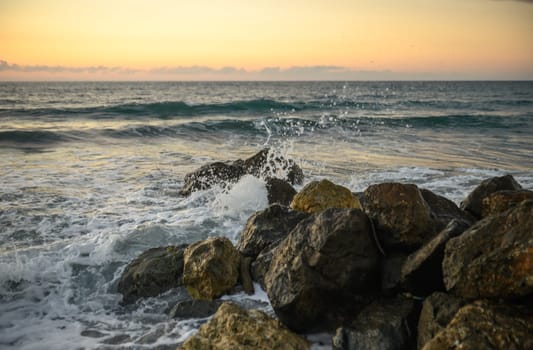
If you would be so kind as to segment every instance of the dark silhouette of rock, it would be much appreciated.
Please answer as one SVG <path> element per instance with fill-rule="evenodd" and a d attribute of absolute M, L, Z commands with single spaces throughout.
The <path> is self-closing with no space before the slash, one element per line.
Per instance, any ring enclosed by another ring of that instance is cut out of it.
<path fill-rule="evenodd" d="M 168 290 L 182 285 L 183 263 L 183 256 L 186 245 L 154 248 L 150 249 L 144 252 L 135 259 L 127 266 L 122 275 L 118 284 L 118 290 L 123 296 L 123 304 L 133 303 L 138 299 L 144 297 L 154 297 Z"/>
<path fill-rule="evenodd" d="M 270 247 L 263 250 L 261 252 L 257 257 L 251 264 L 251 273 L 252 279 L 260 284 L 263 289 L 266 289 L 264 281 L 264 278 L 269 268 L 277 247 L 277 246 L 281 241 L 281 240 L 275 243 Z"/>
<path fill-rule="evenodd" d="M 418 323 L 418 349 L 422 349 L 425 344 L 446 327 L 453 318 L 459 309 L 467 303 L 464 299 L 448 294 L 441 292 L 435 292 L 424 300 Z"/>
<path fill-rule="evenodd" d="M 185 350 L 248 350 L 252 349 L 261 350 L 281 349 L 296 350 L 304 350 L 309 349 L 309 343 L 302 337 L 288 330 L 277 320 L 258 310 L 246 310 L 230 302 L 226 302 L 220 306 L 214 317 L 205 324 L 200 327 L 198 333 L 186 340 L 180 349 Z"/>
<path fill-rule="evenodd" d="M 525 200 L 533 200 L 533 191 L 525 190 L 517 190 L 513 191 L 508 190 L 504 191 L 500 191 L 492 193 L 484 198 L 482 202 L 482 218 L 490 215 L 499 214 L 511 208 L 516 207 L 520 203 Z"/>
<path fill-rule="evenodd" d="M 381 287 L 383 292 L 388 295 L 394 294 L 400 290 L 401 272 L 408 255 L 405 253 L 399 252 L 397 253 L 392 253 L 387 255 L 382 258 L 381 271 Z"/>
<path fill-rule="evenodd" d="M 492 193 L 503 190 L 518 190 L 522 189 L 521 185 L 516 181 L 512 175 L 506 175 L 499 177 L 495 177 L 482 181 L 467 197 L 461 204 L 460 208 L 468 212 L 478 219 L 482 217 L 482 200 Z"/>
<path fill-rule="evenodd" d="M 267 293 L 275 312 L 284 324 L 298 331 L 309 330 L 321 325 L 322 321 L 328 322 L 326 314 L 334 314 L 341 310 L 349 310 L 351 306 L 355 308 L 362 306 L 358 303 L 369 301 L 363 298 L 357 299 L 355 295 L 373 292 L 379 290 L 380 269 L 380 256 L 373 238 L 368 217 L 359 209 L 328 209 L 300 222 L 275 249 L 270 266 L 264 278 Z"/>
<path fill-rule="evenodd" d="M 275 178 L 268 178 L 266 181 L 266 185 L 268 196 L 268 200 L 269 204 L 273 204 L 277 203 L 285 206 L 289 206 L 297 192 L 287 181 L 281 179 Z"/>
<path fill-rule="evenodd" d="M 533 291 L 533 201 L 524 201 L 514 208 L 499 215 L 490 216 L 478 222 L 463 234 L 450 240 L 446 245 L 443 266 L 444 282 L 447 290 L 465 298 L 515 298 L 530 295 Z"/>
<path fill-rule="evenodd" d="M 423 350 L 450 349 L 533 349 L 533 314 L 530 309 L 522 306 L 504 305 L 493 305 L 486 302 L 476 302 L 461 308 L 444 330 L 439 333 L 424 346 Z"/>
<path fill-rule="evenodd" d="M 188 319 L 192 318 L 205 318 L 215 314 L 218 309 L 224 302 L 220 300 L 187 300 L 179 302 L 173 307 L 169 313 L 169 317 L 174 318 Z"/>
<path fill-rule="evenodd" d="M 180 191 L 180 194 L 186 196 L 190 195 L 193 191 L 204 190 L 210 188 L 215 185 L 233 183 L 238 181 L 245 173 L 242 167 L 237 166 L 221 162 L 215 162 L 203 166 L 193 172 L 186 175 L 184 179 L 184 185 Z"/>
<path fill-rule="evenodd" d="M 415 332 L 419 309 L 418 303 L 413 300 L 401 296 L 393 299 L 385 299 L 374 302 L 363 309 L 349 326 L 338 328 L 333 339 L 333 349 L 338 350 L 369 350 L 373 349 L 388 350 L 399 350 L 412 348 L 415 343 Z"/>

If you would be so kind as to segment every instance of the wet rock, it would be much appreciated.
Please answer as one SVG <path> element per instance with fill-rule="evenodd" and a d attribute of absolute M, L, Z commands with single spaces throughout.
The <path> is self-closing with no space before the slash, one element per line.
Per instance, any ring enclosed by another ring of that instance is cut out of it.
<path fill-rule="evenodd" d="M 402 268 L 406 260 L 408 255 L 400 252 L 401 253 L 395 253 L 389 254 L 383 257 L 381 267 L 381 285 L 382 291 L 389 295 L 396 292 L 400 289 L 401 274 Z"/>
<path fill-rule="evenodd" d="M 407 349 L 412 348 L 415 343 L 415 332 L 419 308 L 417 303 L 413 300 L 401 296 L 396 298 L 377 301 L 363 309 L 349 326 L 338 328 L 333 339 L 333 349 L 338 350 L 363 350 L 367 349 L 396 350 Z"/>
<path fill-rule="evenodd" d="M 246 160 L 237 160 L 233 162 L 216 162 L 205 165 L 194 171 L 186 175 L 184 179 L 184 185 L 180 191 L 181 195 L 188 196 L 194 191 L 207 189 L 218 184 L 224 185 L 237 182 L 242 176 L 248 174 L 263 178 L 277 178 L 288 181 L 292 184 L 300 184 L 303 180 L 303 173 L 300 167 L 292 160 L 275 154 L 266 148 Z M 276 194 L 275 190 L 272 195 Z"/>
<path fill-rule="evenodd" d="M 118 290 L 123 296 L 123 304 L 134 303 L 138 298 L 156 296 L 168 290 L 182 285 L 183 264 L 183 256 L 186 245 L 154 248 L 150 249 L 144 252 L 129 264 L 124 271 L 118 284 Z"/>
<path fill-rule="evenodd" d="M 499 215 L 490 216 L 478 222 L 463 234 L 450 240 L 446 245 L 443 263 L 443 270 L 444 282 L 447 290 L 465 298 L 515 298 L 530 295 L 533 291 L 533 201 L 525 201 L 516 207 Z"/>
<path fill-rule="evenodd" d="M 205 318 L 215 314 L 219 307 L 222 305 L 223 301 L 219 300 L 188 300 L 179 302 L 170 310 L 169 315 L 172 318 L 190 319 L 191 318 Z"/>
<path fill-rule="evenodd" d="M 478 219 L 482 217 L 482 200 L 492 193 L 503 190 L 518 190 L 522 189 L 521 185 L 516 181 L 512 175 L 506 175 L 499 177 L 495 177 L 482 181 L 467 197 L 461 204 L 460 208 L 468 212 Z"/>
<path fill-rule="evenodd" d="M 277 244 L 273 244 L 271 248 L 267 248 L 263 250 L 251 264 L 251 276 L 253 280 L 260 284 L 263 289 L 267 289 L 264 282 L 264 278 L 269 268 L 277 247 Z M 276 243 L 280 244 L 281 240 Z"/>
<path fill-rule="evenodd" d="M 269 204 L 277 203 L 286 206 L 290 205 L 290 204 L 297 192 L 287 181 L 281 179 L 273 178 L 268 178 L 266 181 L 266 185 L 268 196 L 268 200 Z"/>
<path fill-rule="evenodd" d="M 422 349 L 424 345 L 447 326 L 459 309 L 465 305 L 466 301 L 458 297 L 448 294 L 440 292 L 435 292 L 424 300 L 418 323 L 418 349 Z"/>
<path fill-rule="evenodd" d="M 246 294 L 253 295 L 255 291 L 254 288 L 250 270 L 250 266 L 253 258 L 249 257 L 241 256 L 239 272 L 239 280 Z"/>
<path fill-rule="evenodd" d="M 520 203 L 525 200 L 533 200 L 533 191 L 525 190 L 518 190 L 514 191 L 499 191 L 491 194 L 484 198 L 482 202 L 482 217 L 484 217 L 495 214 L 499 214 L 511 208 L 516 207 Z"/>
<path fill-rule="evenodd" d="M 283 323 L 298 331 L 310 330 L 329 321 L 325 314 L 335 314 L 337 311 L 360 307 L 360 302 L 368 302 L 363 298 L 357 299 L 355 295 L 373 292 L 379 289 L 379 268 L 380 256 L 372 236 L 368 217 L 360 209 L 328 209 L 300 222 L 275 249 L 270 266 L 264 278 L 266 290 L 274 310 Z"/>
<path fill-rule="evenodd" d="M 328 180 L 323 180 L 319 181 L 314 181 L 308 184 L 299 192 L 295 196 L 291 204 L 291 208 L 302 212 L 315 213 L 323 211 L 329 208 L 348 208 L 361 209 L 361 206 L 357 197 L 352 194 L 350 190 L 342 186 L 334 184 Z"/>
<path fill-rule="evenodd" d="M 274 204 L 266 209 L 255 213 L 249 218 L 241 234 L 236 248 L 243 254 L 254 258 L 264 249 L 283 238 L 295 227 L 297 223 L 309 216 L 308 214 L 292 210 L 289 208 L 278 204 Z"/>
<path fill-rule="evenodd" d="M 410 254 L 401 268 L 401 282 L 402 288 L 416 295 L 426 295 L 436 291 L 445 291 L 444 286 L 442 268 L 442 264 L 446 244 L 450 239 L 459 235 L 465 231 L 468 227 L 463 223 L 459 222 L 454 219 L 440 233 L 414 253 Z"/>
<path fill-rule="evenodd" d="M 259 350 L 282 349 L 294 349 L 292 350 L 309 349 L 309 344 L 305 339 L 287 329 L 277 320 L 258 310 L 245 310 L 230 302 L 226 302 L 219 308 L 214 317 L 200 328 L 197 334 L 188 339 L 180 348 L 184 350 L 224 350 L 229 349 L 242 350 L 255 349 Z"/>
<path fill-rule="evenodd" d="M 210 300 L 220 296 L 234 287 L 238 280 L 240 263 L 240 255 L 227 238 L 216 237 L 200 241 L 190 245 L 184 252 L 184 259 L 183 282 L 191 296 L 195 299 L 203 299 Z"/>
<path fill-rule="evenodd" d="M 467 227 L 472 225 L 476 220 L 473 216 L 461 209 L 452 201 L 442 196 L 440 196 L 426 189 L 419 189 L 424 199 L 429 206 L 436 226 L 436 231 L 440 231 L 449 224 L 450 221 L 455 220 L 459 225 Z"/>
<path fill-rule="evenodd" d="M 385 250 L 390 249 L 404 248 L 407 251 L 411 251 L 419 247 L 426 241 L 432 238 L 437 232 L 436 222 L 433 218 L 431 209 L 423 197 L 421 192 L 416 185 L 395 183 L 384 183 L 370 186 L 365 190 L 365 210 L 370 217 L 374 220 L 379 241 L 385 246 Z"/>
<path fill-rule="evenodd" d="M 462 307 L 444 330 L 439 333 L 424 346 L 423 350 L 444 349 L 533 349 L 533 319 L 531 310 L 524 310 L 524 308 L 510 305 L 494 305 L 484 302 L 476 302 L 476 303 Z"/>

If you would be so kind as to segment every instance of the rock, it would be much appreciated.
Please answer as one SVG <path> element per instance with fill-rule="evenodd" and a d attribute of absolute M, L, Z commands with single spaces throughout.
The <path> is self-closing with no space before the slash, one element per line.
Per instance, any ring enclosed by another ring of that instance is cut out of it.
<path fill-rule="evenodd" d="M 124 271 L 118 284 L 118 290 L 123 296 L 123 304 L 133 303 L 138 299 L 144 297 L 154 297 L 168 290 L 182 285 L 183 264 L 183 256 L 186 245 L 154 248 L 150 249 L 144 252 L 129 264 Z"/>
<path fill-rule="evenodd" d="M 263 250 L 281 239 L 286 237 L 289 232 L 295 227 L 297 223 L 310 215 L 308 214 L 292 210 L 290 208 L 282 206 L 278 204 L 274 204 L 264 210 L 254 213 L 248 220 L 241 234 L 236 248 L 243 254 L 254 258 Z"/>
<path fill-rule="evenodd" d="M 476 302 L 476 303 L 462 307 L 444 330 L 439 333 L 424 346 L 423 350 L 444 349 L 533 349 L 533 319 L 531 310 L 524 310 L 520 307 L 509 305 L 492 305 L 485 302 Z"/>
<path fill-rule="evenodd" d="M 216 237 L 200 241 L 190 245 L 184 252 L 184 259 L 183 282 L 191 296 L 195 299 L 203 299 L 210 300 L 220 296 L 234 287 L 238 280 L 240 263 L 240 255 L 227 238 L 220 237 Z"/>
<path fill-rule="evenodd" d="M 306 185 L 294 198 L 291 204 L 291 208 L 302 212 L 315 213 L 323 211 L 329 208 L 348 208 L 361 209 L 361 206 L 357 197 L 352 194 L 350 190 L 342 186 L 334 184 L 327 180 L 322 180 L 320 181 L 314 181 Z"/>
<path fill-rule="evenodd" d="M 495 177 L 482 181 L 467 197 L 461 204 L 461 209 L 465 210 L 477 218 L 481 218 L 482 212 L 482 200 L 492 193 L 503 190 L 518 190 L 522 189 L 521 185 L 514 179 L 512 175 L 506 175 L 501 177 Z"/>
<path fill-rule="evenodd" d="M 333 339 L 333 349 L 338 350 L 362 350 L 369 349 L 392 350 L 399 350 L 412 348 L 415 343 L 415 331 L 419 308 L 416 302 L 411 299 L 403 297 L 396 298 L 377 301 L 363 309 L 349 326 L 338 328 Z"/>
<path fill-rule="evenodd" d="M 282 322 L 291 328 L 298 331 L 311 330 L 322 325 L 322 321 L 329 322 L 327 314 L 334 314 L 339 311 L 349 311 L 350 307 L 360 307 L 360 302 L 368 302 L 365 298 L 357 299 L 355 295 L 370 293 L 379 289 L 379 268 L 380 256 L 371 233 L 368 217 L 359 209 L 328 209 L 300 222 L 275 249 L 270 266 L 264 278 L 266 290 L 274 310 Z"/>
<path fill-rule="evenodd" d="M 516 207 L 499 215 L 490 216 L 478 222 L 468 230 L 461 235 L 447 242 L 442 266 L 445 286 L 448 291 L 465 298 L 516 298 L 530 295 L 533 291 L 533 201 L 525 201 Z"/>
<path fill-rule="evenodd" d="M 273 244 L 271 248 L 264 249 L 251 264 L 251 276 L 253 280 L 260 284 L 263 289 L 267 289 L 264 282 L 264 278 L 269 268 L 277 247 L 277 244 Z M 281 240 L 277 242 L 278 244 Z"/>
<path fill-rule="evenodd" d="M 424 300 L 418 323 L 418 349 L 422 349 L 425 344 L 446 327 L 461 307 L 465 305 L 466 301 L 452 295 L 440 292 L 435 292 Z"/>
<path fill-rule="evenodd" d="M 286 206 L 290 205 L 290 204 L 297 192 L 287 181 L 281 179 L 273 178 L 268 178 L 266 181 L 266 186 L 268 194 L 268 200 L 269 204 L 277 203 Z"/>
<path fill-rule="evenodd" d="M 398 291 L 400 286 L 402 268 L 406 260 L 408 255 L 400 252 L 401 253 L 395 253 L 389 254 L 383 257 L 381 267 L 381 285 L 382 291 L 389 295 Z"/>
<path fill-rule="evenodd" d="M 454 202 L 442 196 L 440 196 L 426 189 L 419 189 L 424 199 L 431 209 L 432 215 L 436 225 L 436 231 L 439 232 L 447 226 L 451 220 L 455 220 L 460 226 L 467 227 L 472 225 L 476 220 L 473 216 L 459 208 Z"/>
<path fill-rule="evenodd" d="M 468 227 L 463 223 L 459 222 L 454 219 L 436 236 L 430 241 L 418 250 L 409 255 L 407 259 L 401 268 L 401 282 L 402 288 L 416 295 L 428 295 L 435 291 L 445 291 L 444 286 L 442 268 L 442 264 L 446 244 L 450 239 L 459 235 L 465 231 Z"/>
<path fill-rule="evenodd" d="M 250 271 L 250 265 L 252 261 L 252 257 L 248 257 L 242 256 L 240 262 L 239 276 L 239 280 L 241 283 L 246 294 L 251 295 L 255 294 L 254 293 L 254 288 Z"/>
<path fill-rule="evenodd" d="M 516 206 L 521 202 L 525 200 L 533 200 L 533 191 L 525 190 L 518 190 L 512 191 L 509 190 L 505 191 L 501 191 L 495 192 L 489 195 L 483 199 L 482 204 L 482 218 L 490 215 L 499 214 L 507 210 Z"/>
<path fill-rule="evenodd" d="M 374 220 L 379 241 L 384 245 L 386 249 L 404 249 L 407 251 L 411 251 L 419 247 L 426 241 L 432 238 L 437 232 L 436 224 L 430 207 L 425 200 L 421 192 L 416 185 L 395 183 L 384 183 L 370 186 L 365 190 L 365 210 L 370 217 Z"/>
<path fill-rule="evenodd" d="M 298 350 L 309 349 L 309 344 L 305 339 L 294 333 L 288 330 L 275 319 L 258 310 L 245 310 L 232 303 L 226 301 L 218 310 L 212 319 L 200 327 L 198 333 L 185 341 L 181 348 L 183 350 L 224 350 L 228 349 L 241 350 L 257 349 L 258 350 L 285 349 Z"/>
<path fill-rule="evenodd" d="M 186 300 L 177 303 L 171 310 L 168 315 L 172 318 L 190 319 L 191 318 L 205 318 L 215 314 L 218 309 L 224 302 L 220 300 Z"/>
<path fill-rule="evenodd" d="M 180 192 L 181 195 L 188 196 L 194 191 L 207 189 L 215 185 L 220 184 L 224 185 L 237 182 L 243 176 L 248 174 L 263 178 L 277 178 L 288 181 L 293 184 L 300 184 L 303 180 L 303 173 L 300 167 L 291 160 L 281 156 L 277 156 L 267 148 L 245 160 L 237 160 L 233 162 L 215 162 L 203 166 L 193 172 L 186 175 L 184 179 L 184 184 Z M 281 188 L 279 191 L 288 189 L 276 183 L 277 187 Z M 273 190 L 273 196 L 280 193 Z M 280 198 L 285 200 L 285 197 Z"/>

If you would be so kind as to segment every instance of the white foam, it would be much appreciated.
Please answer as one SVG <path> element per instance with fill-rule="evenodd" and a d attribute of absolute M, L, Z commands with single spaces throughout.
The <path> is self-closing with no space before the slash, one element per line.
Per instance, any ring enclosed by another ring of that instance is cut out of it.
<path fill-rule="evenodd" d="M 226 192 L 221 191 L 215 199 L 212 205 L 216 214 L 223 216 L 237 217 L 248 216 L 252 212 L 263 209 L 268 205 L 267 192 L 265 181 L 250 175 L 245 175 L 234 185 Z"/>

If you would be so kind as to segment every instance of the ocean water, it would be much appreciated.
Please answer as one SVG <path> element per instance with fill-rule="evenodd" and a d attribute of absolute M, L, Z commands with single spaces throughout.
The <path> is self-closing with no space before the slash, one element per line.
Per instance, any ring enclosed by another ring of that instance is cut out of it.
<path fill-rule="evenodd" d="M 123 349 L 170 349 L 193 333 L 204 320 L 169 319 L 164 311 L 186 296 L 179 289 L 125 308 L 120 305 L 121 296 L 115 289 L 125 265 L 147 248 L 172 244 L 189 243 L 211 236 L 226 236 L 235 242 L 248 216 L 267 205 L 264 180 L 246 176 L 227 193 L 216 187 L 182 199 L 178 194 L 185 174 L 208 162 L 249 157 L 268 145 L 272 152 L 292 157 L 303 169 L 306 182 L 326 178 L 360 192 L 370 184 L 391 181 L 417 184 L 459 203 L 483 178 L 511 173 L 525 188 L 533 189 L 533 82 L 239 82 L 217 83 L 189 82 L 59 83 L 0 83 L 0 349 Z M 228 298 L 244 303 L 255 303 L 268 311 L 265 294 L 260 291 L 252 298 L 239 294 Z"/>

